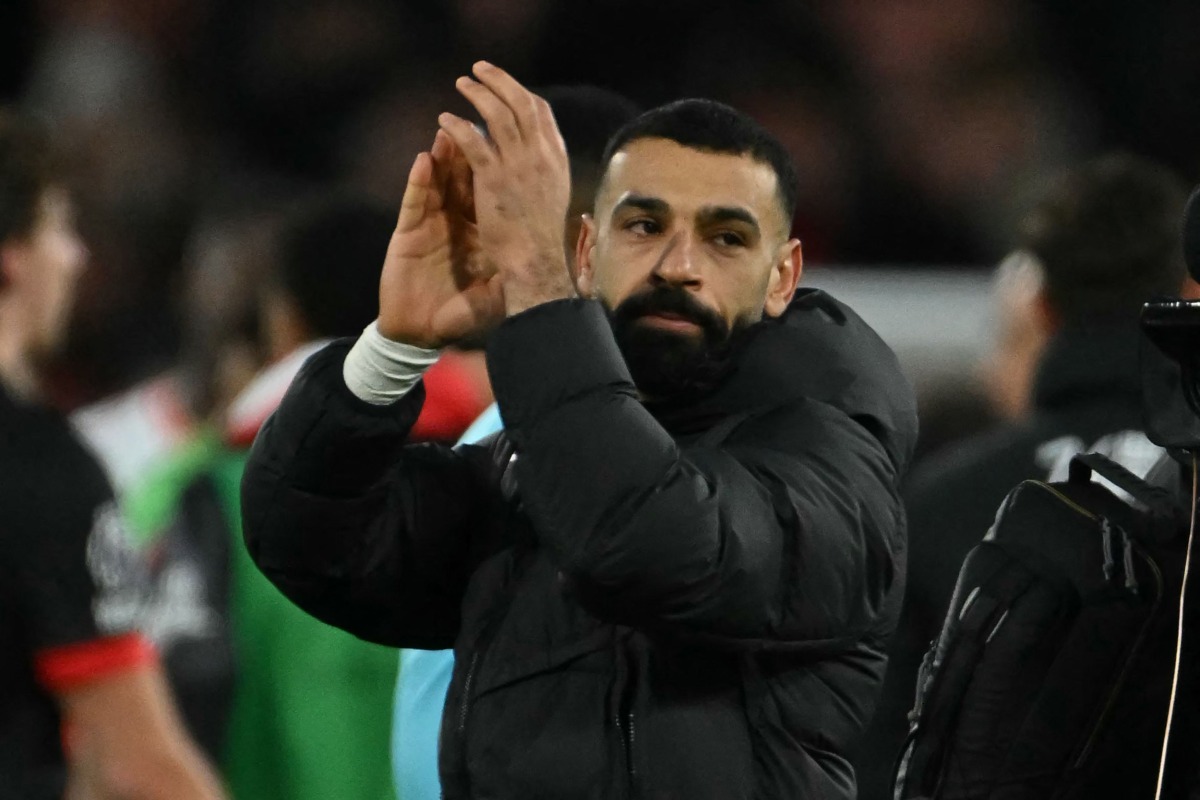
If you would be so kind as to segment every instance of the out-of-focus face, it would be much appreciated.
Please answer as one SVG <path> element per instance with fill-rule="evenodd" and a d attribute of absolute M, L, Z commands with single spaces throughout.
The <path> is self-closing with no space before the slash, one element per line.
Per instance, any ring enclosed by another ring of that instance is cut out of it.
<path fill-rule="evenodd" d="M 782 315 L 794 293 L 801 270 L 800 242 L 789 238 L 790 225 L 779 201 L 777 178 L 771 166 L 745 156 L 699 151 L 662 138 L 635 139 L 613 157 L 595 204 L 595 218 L 586 220 L 575 251 L 580 292 L 601 300 L 613 316 L 614 330 L 640 389 L 651 394 L 671 393 L 685 376 L 728 342 L 732 333 L 766 316 Z"/>
<path fill-rule="evenodd" d="M 23 349 L 27 356 L 41 356 L 53 351 L 59 344 L 64 335 L 78 277 L 87 260 L 87 251 L 76 229 L 71 201 L 65 190 L 52 188 L 44 192 L 37 217 L 29 233 L 5 243 L 5 263 L 11 312 L 19 319 Z"/>

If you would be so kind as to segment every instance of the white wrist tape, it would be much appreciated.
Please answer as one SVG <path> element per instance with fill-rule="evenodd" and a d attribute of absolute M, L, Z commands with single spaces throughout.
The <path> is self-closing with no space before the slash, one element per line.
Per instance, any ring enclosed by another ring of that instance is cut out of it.
<path fill-rule="evenodd" d="M 375 405 L 391 404 L 406 394 L 420 379 L 424 373 L 439 358 L 440 352 L 389 340 L 378 331 L 377 322 L 372 322 L 363 332 L 344 360 L 343 378 L 350 391 L 362 400 Z"/>

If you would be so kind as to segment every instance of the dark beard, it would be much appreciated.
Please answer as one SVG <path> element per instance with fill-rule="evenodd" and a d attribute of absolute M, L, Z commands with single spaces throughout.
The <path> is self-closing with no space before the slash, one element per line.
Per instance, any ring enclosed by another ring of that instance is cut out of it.
<path fill-rule="evenodd" d="M 618 347 L 623 355 L 635 384 L 645 398 L 659 400 L 702 395 L 712 390 L 723 381 L 733 368 L 734 356 L 739 344 L 754 321 L 748 318 L 739 318 L 731 329 L 724 319 L 697 301 L 684 289 L 676 287 L 659 287 L 627 299 L 608 312 Z M 694 323 L 700 328 L 702 336 L 694 337 L 663 330 L 641 323 L 640 318 L 651 313 L 671 313 Z"/>

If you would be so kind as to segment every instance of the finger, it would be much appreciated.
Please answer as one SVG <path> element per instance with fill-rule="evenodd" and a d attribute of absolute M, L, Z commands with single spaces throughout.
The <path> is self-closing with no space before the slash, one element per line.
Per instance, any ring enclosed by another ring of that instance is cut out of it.
<path fill-rule="evenodd" d="M 471 170 L 476 173 L 486 170 L 495 162 L 496 152 L 477 128 L 469 122 L 453 114 L 446 112 L 439 115 L 438 120 L 440 126 L 452 140 L 465 157 Z"/>
<path fill-rule="evenodd" d="M 558 150 L 560 150 L 563 157 L 567 155 L 566 148 L 550 104 L 542 97 L 534 95 L 535 103 L 537 110 L 539 133 Z"/>
<path fill-rule="evenodd" d="M 435 135 L 434 141 L 430 151 L 430 154 L 436 164 L 441 163 L 447 163 L 454 150 L 454 142 L 439 128 Z"/>
<path fill-rule="evenodd" d="M 403 232 L 411 231 L 417 227 L 424 218 L 428 206 L 430 185 L 432 181 L 432 159 L 427 152 L 418 153 L 411 167 L 397 222 L 397 230 Z"/>
<path fill-rule="evenodd" d="M 434 143 L 429 151 L 432 163 L 432 175 L 428 207 L 435 209 L 444 208 L 446 204 L 451 174 L 451 166 L 450 162 L 455 152 L 454 144 L 440 128 L 435 135 Z"/>
<path fill-rule="evenodd" d="M 473 175 L 470 166 L 461 150 L 446 136 L 450 153 L 448 160 L 449 168 L 449 175 L 447 187 L 447 201 L 455 205 L 467 221 L 476 222 L 474 202 Z"/>
<path fill-rule="evenodd" d="M 521 133 L 518 128 L 516 120 L 511 109 L 488 87 L 464 75 L 455 82 L 456 88 L 476 109 L 484 121 L 491 137 L 501 151 L 507 146 L 518 143 L 521 139 Z"/>
<path fill-rule="evenodd" d="M 473 66 L 472 71 L 480 83 L 484 85 L 508 107 L 513 115 L 518 129 L 522 137 L 528 139 L 539 132 L 540 126 L 536 96 L 503 70 L 485 61 L 478 61 Z"/>

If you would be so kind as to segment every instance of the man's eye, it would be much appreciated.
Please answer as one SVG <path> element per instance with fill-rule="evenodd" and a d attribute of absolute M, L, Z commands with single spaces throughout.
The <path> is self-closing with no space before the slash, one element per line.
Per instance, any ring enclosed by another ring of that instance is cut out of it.
<path fill-rule="evenodd" d="M 719 244 L 728 247 L 740 247 L 745 246 L 745 242 L 744 238 L 737 234 L 732 232 L 720 232 L 713 239 Z"/>
<path fill-rule="evenodd" d="M 660 226 L 653 220 L 642 218 L 638 218 L 630 221 L 624 225 L 625 230 L 631 231 L 638 234 L 649 235 L 660 232 Z"/>

